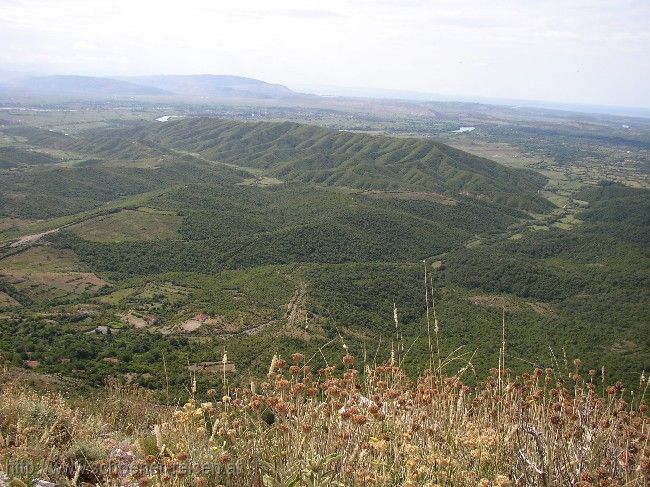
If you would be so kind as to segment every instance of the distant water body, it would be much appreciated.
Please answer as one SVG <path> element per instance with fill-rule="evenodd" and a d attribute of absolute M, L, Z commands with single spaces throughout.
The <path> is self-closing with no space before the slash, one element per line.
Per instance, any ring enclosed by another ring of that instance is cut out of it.
<path fill-rule="evenodd" d="M 182 116 L 178 115 L 166 115 L 155 119 L 155 120 L 160 122 L 164 122 L 168 121 L 173 118 L 182 118 Z"/>

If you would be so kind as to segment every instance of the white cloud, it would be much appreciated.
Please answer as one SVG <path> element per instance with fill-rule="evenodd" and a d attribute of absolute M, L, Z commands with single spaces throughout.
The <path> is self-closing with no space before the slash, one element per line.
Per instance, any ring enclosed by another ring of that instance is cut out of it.
<path fill-rule="evenodd" d="M 76 51 L 81 51 L 96 50 L 97 46 L 96 45 L 89 42 L 83 40 L 79 40 L 73 44 L 72 49 Z"/>
<path fill-rule="evenodd" d="M 89 74 L 203 73 L 208 72 L 241 74 L 287 84 L 331 84 L 455 94 L 613 104 L 650 106 L 650 94 L 645 81 L 650 78 L 650 3 L 646 0 L 463 0 L 274 0 L 240 0 L 236 2 L 205 0 L 164 1 L 159 0 L 0 0 L 0 41 L 3 63 L 12 63 L 12 68 L 41 66 L 44 71 L 66 71 Z"/>

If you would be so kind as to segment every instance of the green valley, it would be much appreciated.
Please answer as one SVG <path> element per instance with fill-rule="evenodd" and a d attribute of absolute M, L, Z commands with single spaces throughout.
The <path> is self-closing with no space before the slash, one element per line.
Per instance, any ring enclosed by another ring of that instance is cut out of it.
<path fill-rule="evenodd" d="M 579 356 L 590 369 L 605 366 L 610 378 L 630 382 L 650 366 L 649 319 L 648 191 L 607 181 L 549 195 L 548 179 L 529 169 L 510 168 L 428 139 L 373 135 L 286 122 L 243 122 L 192 116 L 161 123 L 141 120 L 117 121 L 68 132 L 15 123 L 2 126 L 0 197 L 0 353 L 12 363 L 71 376 L 94 387 L 113 375 L 161 391 L 166 385 L 179 392 L 187 382 L 188 365 L 219 361 L 225 349 L 235 365 L 240 381 L 264 371 L 273 355 L 305 350 L 323 362 L 339 355 L 343 344 L 357 355 L 379 362 L 397 348 L 407 370 L 417 373 L 428 367 L 424 269 L 430 279 L 441 331 L 441 353 L 458 357 L 449 367 L 475 369 L 468 382 L 476 382 L 498 359 L 504 317 L 510 367 L 518 371 L 531 366 L 559 366 Z M 395 332 L 392 306 L 398 309 L 400 326 Z M 215 378 L 206 370 L 197 380 L 207 383 Z"/>

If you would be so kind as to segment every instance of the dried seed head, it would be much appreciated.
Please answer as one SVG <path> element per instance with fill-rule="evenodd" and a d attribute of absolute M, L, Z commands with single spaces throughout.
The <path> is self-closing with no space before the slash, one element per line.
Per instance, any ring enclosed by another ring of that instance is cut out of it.
<path fill-rule="evenodd" d="M 277 354 L 274 354 L 269 368 L 268 375 L 268 376 L 272 376 L 275 372 L 277 365 L 277 363 L 278 359 Z"/>
<path fill-rule="evenodd" d="M 155 425 L 154 428 L 154 435 L 156 439 L 156 445 L 159 450 L 163 449 L 164 444 L 161 430 L 160 425 Z"/>

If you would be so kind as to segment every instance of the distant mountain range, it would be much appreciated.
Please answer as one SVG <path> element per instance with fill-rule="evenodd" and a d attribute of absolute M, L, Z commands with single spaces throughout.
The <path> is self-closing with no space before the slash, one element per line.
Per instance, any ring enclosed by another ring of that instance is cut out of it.
<path fill-rule="evenodd" d="M 139 85 L 131 82 L 108 78 L 70 75 L 54 75 L 14 79 L 4 83 L 4 90 L 18 90 L 33 93 L 43 93 L 63 95 L 99 95 L 104 96 L 143 95 L 163 95 L 171 93 L 159 88 Z"/>
<path fill-rule="evenodd" d="M 202 75 L 166 75 L 119 78 L 143 86 L 153 87 L 176 94 L 188 96 L 246 97 L 267 98 L 291 97 L 298 94 L 283 85 L 269 83 L 255 79 L 228 75 L 215 75 L 206 74 Z"/>
<path fill-rule="evenodd" d="M 300 91 L 295 91 L 281 84 L 275 84 L 252 78 L 230 75 L 199 74 L 195 75 L 162 75 L 105 77 L 70 75 L 38 75 L 0 69 L 0 95 L 20 96 L 46 95 L 50 97 L 71 98 L 80 97 L 100 99 L 121 97 L 148 96 L 178 98 L 261 100 L 267 99 L 311 102 L 330 97 L 351 99 L 355 98 L 381 100 L 400 100 L 406 103 L 419 104 L 436 100 L 444 103 L 453 102 L 500 106 L 505 106 L 511 109 L 555 110 L 579 113 L 588 113 L 650 118 L 650 108 L 636 107 L 616 107 L 592 106 L 538 101 L 474 97 L 425 93 L 396 90 L 310 85 L 296 86 Z"/>
<path fill-rule="evenodd" d="M 131 96 L 170 96 L 232 98 L 286 98 L 300 95 L 283 85 L 273 84 L 250 78 L 226 75 L 167 75 L 112 78 L 69 75 L 53 75 L 11 79 L 0 85 L 0 91 L 8 91 L 38 94 L 54 94 L 63 96 L 78 95 L 98 97 Z"/>

